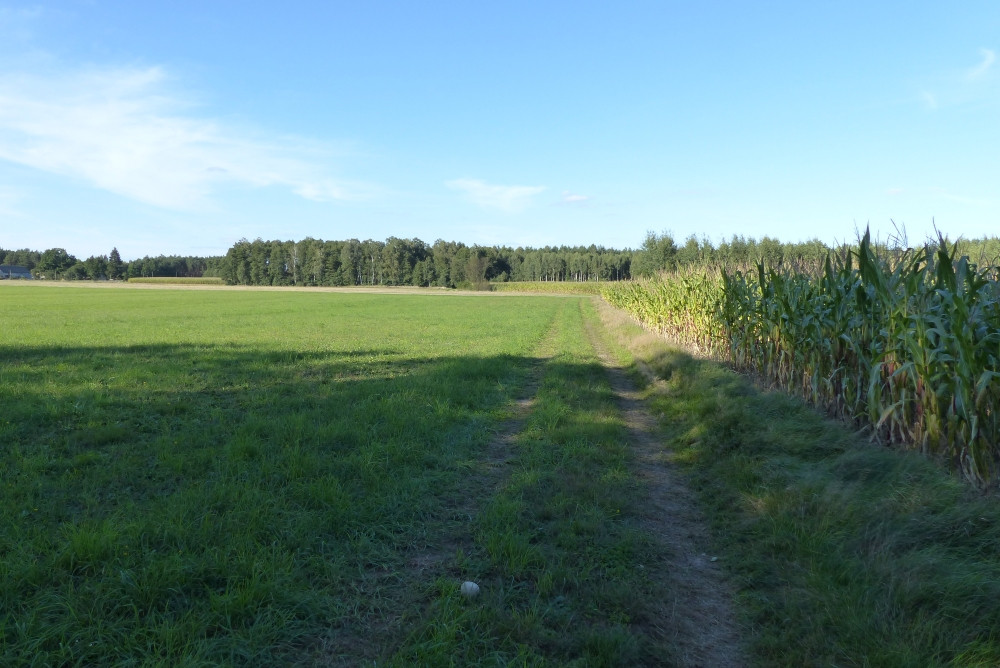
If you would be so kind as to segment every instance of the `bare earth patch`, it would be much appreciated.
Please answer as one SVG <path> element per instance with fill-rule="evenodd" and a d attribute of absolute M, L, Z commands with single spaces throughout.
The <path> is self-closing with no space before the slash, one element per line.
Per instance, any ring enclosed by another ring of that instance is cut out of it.
<path fill-rule="evenodd" d="M 588 335 L 606 370 L 618 404 L 631 436 L 634 473 L 646 489 L 647 496 L 640 521 L 642 526 L 662 543 L 662 561 L 652 566 L 656 571 L 649 576 L 662 582 L 673 598 L 659 602 L 659 612 L 662 623 L 657 632 L 670 639 L 676 650 L 674 659 L 681 666 L 717 667 L 746 665 L 739 626 L 733 608 L 733 590 L 709 550 L 710 538 L 705 519 L 684 479 L 667 459 L 668 451 L 654 436 L 657 430 L 656 420 L 646 409 L 638 391 L 624 370 L 614 361 L 593 325 L 588 323 Z"/>

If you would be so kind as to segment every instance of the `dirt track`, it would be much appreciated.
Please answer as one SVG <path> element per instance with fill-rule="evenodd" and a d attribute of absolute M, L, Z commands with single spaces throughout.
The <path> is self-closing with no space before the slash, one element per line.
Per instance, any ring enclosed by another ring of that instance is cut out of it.
<path fill-rule="evenodd" d="M 588 335 L 606 370 L 620 410 L 630 432 L 633 454 L 633 473 L 646 489 L 646 501 L 640 523 L 662 544 L 660 563 L 652 565 L 656 570 L 651 576 L 662 581 L 673 597 L 660 603 L 661 632 L 666 634 L 676 649 L 678 665 L 697 667 L 725 667 L 746 665 L 740 631 L 733 607 L 733 591 L 709 550 L 709 533 L 706 522 L 682 476 L 670 464 L 665 447 L 656 437 L 656 424 L 627 373 L 614 361 L 593 325 L 588 325 Z M 612 308 L 602 302 L 600 310 Z"/>

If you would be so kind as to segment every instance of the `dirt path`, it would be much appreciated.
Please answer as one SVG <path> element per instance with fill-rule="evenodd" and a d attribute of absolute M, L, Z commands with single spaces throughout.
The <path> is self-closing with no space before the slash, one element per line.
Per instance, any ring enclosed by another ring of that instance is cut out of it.
<path fill-rule="evenodd" d="M 705 521 L 686 482 L 668 461 L 664 445 L 655 438 L 657 426 L 628 375 L 611 356 L 593 321 L 587 318 L 587 334 L 606 370 L 620 410 L 629 430 L 634 453 L 633 470 L 646 489 L 647 498 L 641 518 L 641 525 L 662 543 L 661 562 L 650 566 L 657 570 L 651 576 L 662 581 L 673 597 L 660 603 L 661 632 L 669 639 L 676 649 L 675 659 L 680 666 L 721 667 L 746 665 L 741 638 L 732 603 L 733 591 L 715 560 L 708 552 L 709 532 Z"/>

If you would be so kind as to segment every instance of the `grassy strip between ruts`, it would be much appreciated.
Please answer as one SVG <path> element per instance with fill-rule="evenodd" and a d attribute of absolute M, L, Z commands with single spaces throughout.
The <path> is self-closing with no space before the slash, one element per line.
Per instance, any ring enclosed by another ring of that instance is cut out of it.
<path fill-rule="evenodd" d="M 982 496 L 925 458 L 872 446 L 837 422 L 828 420 L 786 395 L 756 390 L 748 380 L 713 362 L 698 360 L 644 332 L 626 316 L 607 307 L 603 315 L 620 343 L 664 381 L 648 387 L 650 407 L 662 415 L 666 441 L 675 462 L 687 472 L 711 519 L 723 559 L 740 592 L 737 598 L 752 634 L 749 640 L 756 665 L 919 666 L 1000 666 L 1000 507 L 995 497 Z"/>
<path fill-rule="evenodd" d="M 651 603 L 667 594 L 642 571 L 641 563 L 652 561 L 650 537 L 639 530 L 633 514 L 637 486 L 629 471 L 626 433 L 603 368 L 582 333 L 582 317 L 594 317 L 590 300 L 567 303 L 553 346 L 559 352 L 548 361 L 532 414 L 515 442 L 508 479 L 486 503 L 472 525 L 476 544 L 456 559 L 454 576 L 463 573 L 483 584 L 482 595 L 470 601 L 457 596 L 457 577 L 444 577 L 429 586 L 422 622 L 393 660 L 394 665 L 659 665 L 669 661 L 670 649 L 654 630 Z"/>

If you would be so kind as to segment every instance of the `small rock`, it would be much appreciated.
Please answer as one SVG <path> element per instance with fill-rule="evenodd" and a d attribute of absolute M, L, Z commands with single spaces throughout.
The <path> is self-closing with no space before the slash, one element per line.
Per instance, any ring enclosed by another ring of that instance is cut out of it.
<path fill-rule="evenodd" d="M 473 598 L 477 596 L 480 592 L 480 588 L 478 584 L 474 582 L 470 581 L 465 581 L 461 586 L 460 590 L 463 596 L 467 598 Z"/>

